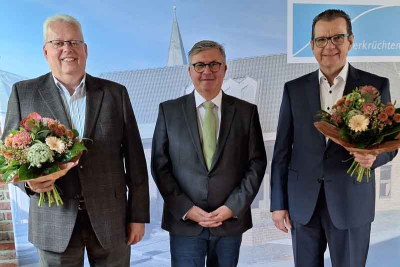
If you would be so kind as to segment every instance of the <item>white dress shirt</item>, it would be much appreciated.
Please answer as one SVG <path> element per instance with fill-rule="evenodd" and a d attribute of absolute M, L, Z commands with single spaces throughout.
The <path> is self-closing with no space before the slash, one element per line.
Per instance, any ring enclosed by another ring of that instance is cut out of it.
<path fill-rule="evenodd" d="M 333 86 L 330 86 L 328 80 L 322 72 L 320 69 L 319 71 L 320 97 L 321 109 L 330 113 L 331 113 L 332 107 L 343 95 L 347 79 L 349 67 L 349 64 L 346 62 L 345 66 L 334 80 Z"/>
<path fill-rule="evenodd" d="M 53 76 L 54 81 L 60 92 L 61 97 L 67 117 L 73 129 L 77 130 L 79 134 L 79 138 L 81 139 L 83 138 L 85 121 L 86 109 L 86 90 L 85 85 L 86 73 L 82 80 L 71 96 L 67 88 Z"/>
<path fill-rule="evenodd" d="M 346 62 L 345 66 L 334 80 L 333 86 L 330 86 L 328 80 L 322 72 L 323 71 L 319 70 L 320 96 L 321 109 L 330 113 L 332 112 L 332 107 L 343 95 L 347 79 L 348 74 L 349 64 Z M 329 138 L 325 137 L 327 143 Z"/>

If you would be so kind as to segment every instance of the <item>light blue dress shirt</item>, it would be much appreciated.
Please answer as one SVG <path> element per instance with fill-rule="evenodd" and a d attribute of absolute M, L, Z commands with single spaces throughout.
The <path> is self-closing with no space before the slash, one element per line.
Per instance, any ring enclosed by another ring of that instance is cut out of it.
<path fill-rule="evenodd" d="M 85 85 L 86 73 L 82 80 L 71 96 L 68 89 L 53 76 L 55 83 L 59 90 L 63 103 L 67 117 L 73 129 L 77 130 L 79 134 L 79 138 L 81 139 L 83 138 L 85 122 L 86 108 L 86 89 Z"/>

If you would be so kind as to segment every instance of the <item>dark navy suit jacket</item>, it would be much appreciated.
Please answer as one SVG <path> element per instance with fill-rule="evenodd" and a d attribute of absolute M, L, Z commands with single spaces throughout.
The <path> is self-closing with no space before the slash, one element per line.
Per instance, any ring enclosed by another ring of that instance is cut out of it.
<path fill-rule="evenodd" d="M 292 220 L 304 225 L 309 222 L 315 209 L 321 185 L 317 180 L 324 177 L 326 199 L 330 216 L 335 226 L 340 229 L 346 229 L 356 227 L 372 222 L 374 218 L 375 196 L 375 178 L 374 169 L 392 160 L 397 152 L 380 154 L 373 165 L 369 182 L 365 179 L 360 183 L 346 173 L 353 160 L 345 161 L 351 157 L 348 151 L 330 140 L 326 143 L 325 137 L 314 127 L 313 123 L 317 120 L 315 116 L 320 109 L 320 97 L 318 75 L 318 70 L 285 84 L 280 112 L 273 158 L 272 162 L 271 187 L 271 211 L 280 210 L 288 210 Z M 344 95 L 351 93 L 357 86 L 372 85 L 380 91 L 383 103 L 390 101 L 389 83 L 388 79 L 356 69 L 350 65 Z"/>

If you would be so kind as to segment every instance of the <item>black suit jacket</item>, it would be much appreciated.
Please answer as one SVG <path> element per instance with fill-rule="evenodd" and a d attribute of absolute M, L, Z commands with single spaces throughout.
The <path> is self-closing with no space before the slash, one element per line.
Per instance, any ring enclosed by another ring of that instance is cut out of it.
<path fill-rule="evenodd" d="M 63 252 L 68 245 L 75 223 L 78 210 L 78 196 L 82 193 L 85 199 L 88 213 L 94 230 L 102 246 L 107 249 L 113 247 L 126 241 L 126 223 L 131 222 L 149 222 L 149 198 L 147 169 L 140 136 L 127 91 L 125 87 L 113 82 L 93 77 L 86 74 L 86 117 L 84 129 L 84 137 L 92 140 L 85 143 L 89 151 L 82 155 L 78 166 L 72 169 L 55 183 L 59 189 L 65 205 L 57 207 L 54 203 L 51 208 L 45 204 L 41 207 L 37 206 L 39 194 L 31 195 L 29 215 L 29 240 L 39 249 L 57 252 Z M 70 128 L 59 91 L 54 82 L 53 76 L 49 73 L 35 79 L 15 83 L 9 100 L 3 139 L 13 129 L 17 129 L 22 118 L 26 117 L 30 112 L 36 112 L 45 117 L 56 119 Z M 25 190 L 24 186 L 19 183 L 20 189 Z"/>
<path fill-rule="evenodd" d="M 229 207 L 237 217 L 224 221 L 220 227 L 210 229 L 211 233 L 218 236 L 234 235 L 242 233 L 252 227 L 251 211 L 250 206 L 258 191 L 264 175 L 267 163 L 261 127 L 256 106 L 223 93 L 222 99 L 220 132 L 216 150 L 209 172 L 206 166 L 199 135 L 194 93 L 176 99 L 162 103 L 159 107 L 159 113 L 153 139 L 152 154 L 152 171 L 153 177 L 165 201 L 162 224 L 162 228 L 176 235 L 196 236 L 202 231 L 202 227 L 197 223 L 190 220 L 183 221 L 182 217 L 195 205 L 208 212 L 213 211 L 223 205 Z"/>
<path fill-rule="evenodd" d="M 318 120 L 315 116 L 320 109 L 320 97 L 318 75 L 317 71 L 285 83 L 279 118 L 276 141 L 272 163 L 271 186 L 271 211 L 280 210 L 289 210 L 291 219 L 304 225 L 308 223 L 314 211 L 316 205 L 321 184 L 317 180 L 324 177 L 326 199 L 330 216 L 335 226 L 340 229 L 346 229 L 360 226 L 373 221 L 375 204 L 375 176 L 374 169 L 393 159 L 397 152 L 380 154 L 373 165 L 369 182 L 365 177 L 361 183 L 357 182 L 355 177 L 351 177 L 346 173 L 353 160 L 343 162 L 351 157 L 348 151 L 330 140 L 326 143 L 325 137 L 314 127 L 313 123 Z M 351 93 L 357 86 L 372 85 L 380 91 L 383 103 L 390 101 L 389 83 L 388 79 L 356 69 L 350 65 L 344 95 Z"/>

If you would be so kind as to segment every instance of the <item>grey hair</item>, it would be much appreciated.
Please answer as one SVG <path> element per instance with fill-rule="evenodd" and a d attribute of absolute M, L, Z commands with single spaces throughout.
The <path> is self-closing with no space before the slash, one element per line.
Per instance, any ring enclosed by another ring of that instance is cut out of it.
<path fill-rule="evenodd" d="M 197 42 L 191 49 L 188 54 L 189 58 L 189 62 L 191 63 L 192 56 L 197 54 L 203 51 L 211 49 L 218 49 L 223 57 L 224 62 L 222 63 L 226 63 L 226 57 L 225 50 L 222 44 L 220 44 L 214 41 L 207 40 L 204 40 Z"/>
<path fill-rule="evenodd" d="M 65 22 L 68 23 L 75 25 L 78 29 L 82 37 L 82 41 L 83 39 L 83 34 L 81 25 L 79 21 L 73 17 L 65 14 L 56 14 L 46 19 L 43 25 L 43 32 L 44 42 L 48 41 L 47 40 L 47 35 L 49 26 L 52 22 L 59 21 Z"/>

